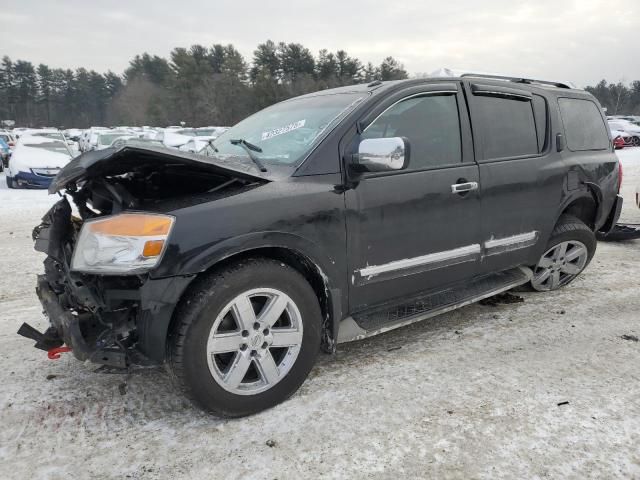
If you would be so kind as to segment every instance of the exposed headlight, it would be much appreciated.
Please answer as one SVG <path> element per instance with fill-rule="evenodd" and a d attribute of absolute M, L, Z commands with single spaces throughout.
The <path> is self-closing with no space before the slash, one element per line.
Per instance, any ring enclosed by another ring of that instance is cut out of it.
<path fill-rule="evenodd" d="M 156 214 L 148 214 L 128 213 L 84 222 L 73 255 L 71 266 L 72 270 L 88 273 L 123 274 L 135 274 L 151 269 L 159 262 L 166 248 L 167 240 L 174 222 L 174 217 Z"/>

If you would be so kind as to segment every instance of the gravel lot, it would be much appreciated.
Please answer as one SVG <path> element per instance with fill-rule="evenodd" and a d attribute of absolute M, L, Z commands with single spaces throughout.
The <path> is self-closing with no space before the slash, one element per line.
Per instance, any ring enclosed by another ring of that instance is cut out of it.
<path fill-rule="evenodd" d="M 0 350 L 2 387 L 0 394 L 0 475 L 4 478 L 254 478 L 258 479 L 319 478 L 640 478 L 640 342 L 622 338 L 626 335 L 640 336 L 638 313 L 640 309 L 640 241 L 617 244 L 602 243 L 588 271 L 565 290 L 547 294 L 522 294 L 524 303 L 493 306 L 474 305 L 407 328 L 341 347 L 336 356 L 324 356 L 295 397 L 274 409 L 249 418 L 228 421 L 210 417 L 189 405 L 171 388 L 163 369 L 138 370 L 130 375 L 95 373 L 96 365 L 78 363 L 69 353 L 53 362 L 15 333 L 23 320 L 43 329 L 46 323 L 34 292 L 35 274 L 41 270 L 41 256 L 33 251 L 29 232 L 55 199 L 40 191 L 8 191 L 0 173 Z M 640 149 L 619 152 L 625 168 L 623 220 L 640 223 L 640 211 L 631 204 L 636 185 L 640 183 Z"/>

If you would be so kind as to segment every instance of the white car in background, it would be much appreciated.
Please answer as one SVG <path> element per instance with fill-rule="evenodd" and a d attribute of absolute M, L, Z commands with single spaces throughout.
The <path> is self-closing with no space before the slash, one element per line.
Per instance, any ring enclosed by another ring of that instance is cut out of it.
<path fill-rule="evenodd" d="M 154 139 L 159 140 L 167 147 L 172 148 L 178 148 L 187 143 L 192 137 L 196 137 L 196 130 L 192 128 L 167 128 L 159 132 Z"/>
<path fill-rule="evenodd" d="M 193 137 L 183 145 L 179 147 L 179 150 L 192 153 L 198 153 L 208 145 L 210 141 L 218 137 L 216 136 L 199 136 L 197 137 Z"/>
<path fill-rule="evenodd" d="M 108 131 L 111 129 L 104 127 L 91 127 L 91 128 L 84 130 L 80 138 L 79 145 L 81 152 L 85 152 L 91 150 L 92 144 L 95 141 L 97 133 L 103 131 Z"/>
<path fill-rule="evenodd" d="M 90 150 L 102 150 L 111 147 L 114 142 L 118 139 L 123 138 L 129 139 L 137 137 L 130 132 L 123 130 L 108 130 L 106 131 L 99 131 L 95 133 L 95 144 L 93 140 L 91 145 Z"/>
<path fill-rule="evenodd" d="M 33 188 L 47 188 L 57 174 L 73 157 L 73 153 L 64 140 L 42 136 L 27 136 L 23 133 L 9 161 L 6 173 L 6 181 L 8 188 L 28 187 Z"/>
<path fill-rule="evenodd" d="M 22 132 L 21 136 L 32 136 L 49 138 L 58 140 L 63 141 L 68 145 L 74 157 L 79 154 L 79 147 L 78 143 L 72 140 L 64 134 L 64 132 L 51 128 L 44 128 L 40 129 L 33 129 L 27 130 Z"/>

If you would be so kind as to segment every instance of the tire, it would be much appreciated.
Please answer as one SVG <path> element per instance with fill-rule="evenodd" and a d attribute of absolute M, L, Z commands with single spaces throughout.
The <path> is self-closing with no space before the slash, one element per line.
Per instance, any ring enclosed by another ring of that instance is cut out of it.
<path fill-rule="evenodd" d="M 570 215 L 562 215 L 558 221 L 553 231 L 544 253 L 538 263 L 533 269 L 534 275 L 530 284 L 531 288 L 536 291 L 547 291 L 556 290 L 570 284 L 586 268 L 595 254 L 597 242 L 594 232 L 583 222 L 577 218 Z"/>
<path fill-rule="evenodd" d="M 5 179 L 6 179 L 6 183 L 8 188 L 11 189 L 15 188 L 12 177 L 6 176 Z"/>
<path fill-rule="evenodd" d="M 182 392 L 196 404 L 211 413 L 226 417 L 239 417 L 253 414 L 279 404 L 295 393 L 307 377 L 315 362 L 320 348 L 322 317 L 317 297 L 305 278 L 294 269 L 278 261 L 262 258 L 248 258 L 198 279 L 181 301 L 176 311 L 175 325 L 168 339 L 168 365 L 174 381 Z M 284 309 L 280 316 L 266 314 L 271 307 L 279 311 L 278 305 Z M 276 347 L 276 342 L 294 346 Z M 249 312 L 247 305 L 253 310 L 254 318 Z M 251 302 L 242 302 L 250 297 Z"/>

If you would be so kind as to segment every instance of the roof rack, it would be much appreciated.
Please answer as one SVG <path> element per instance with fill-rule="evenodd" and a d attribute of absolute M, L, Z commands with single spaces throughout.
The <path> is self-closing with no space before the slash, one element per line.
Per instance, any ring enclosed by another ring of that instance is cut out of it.
<path fill-rule="evenodd" d="M 510 81 L 515 83 L 536 84 L 558 87 L 556 88 L 576 89 L 577 87 L 571 82 L 534 79 L 524 77 L 490 73 L 474 72 L 471 71 L 455 70 L 447 68 L 442 68 L 430 74 L 433 76 L 466 77 L 471 77 L 491 79 Z"/>

